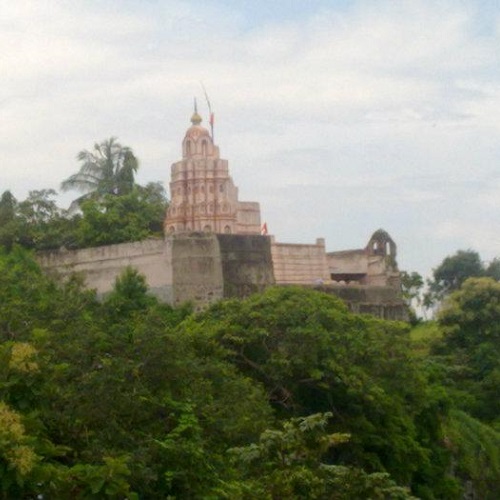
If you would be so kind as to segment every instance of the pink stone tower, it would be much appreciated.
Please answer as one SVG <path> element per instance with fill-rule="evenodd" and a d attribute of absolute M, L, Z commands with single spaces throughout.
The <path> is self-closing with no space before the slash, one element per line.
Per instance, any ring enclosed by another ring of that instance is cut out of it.
<path fill-rule="evenodd" d="M 259 204 L 255 202 L 242 202 L 238 200 L 238 190 L 229 174 L 228 161 L 220 158 L 219 148 L 214 143 L 209 131 L 201 125 L 202 119 L 198 113 L 195 101 L 194 113 L 191 119 L 192 126 L 188 128 L 182 143 L 182 159 L 171 166 L 170 192 L 171 200 L 164 224 L 165 234 L 189 232 L 209 232 L 221 234 L 260 234 L 261 225 Z"/>

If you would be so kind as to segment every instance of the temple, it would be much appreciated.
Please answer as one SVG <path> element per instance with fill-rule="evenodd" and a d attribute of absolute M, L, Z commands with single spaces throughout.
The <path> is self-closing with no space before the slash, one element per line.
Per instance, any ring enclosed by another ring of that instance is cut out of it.
<path fill-rule="evenodd" d="M 387 232 L 381 229 L 374 232 L 365 246 L 355 250 L 327 251 L 324 238 L 319 238 L 313 243 L 280 243 L 274 235 L 261 234 L 261 219 L 259 203 L 239 201 L 238 190 L 229 174 L 228 161 L 222 158 L 210 132 L 201 125 L 202 119 L 196 108 L 182 142 L 182 158 L 171 165 L 170 186 L 171 201 L 164 222 L 164 238 L 70 251 L 62 250 L 39 253 L 38 259 L 45 270 L 65 276 L 77 271 L 83 275 L 88 287 L 96 289 L 100 295 L 110 292 L 116 279 L 126 267 L 132 266 L 145 276 L 151 293 L 160 300 L 175 305 L 191 301 L 198 310 L 222 298 L 242 298 L 274 285 L 282 286 L 295 285 L 314 288 L 341 297 L 353 312 L 368 313 L 387 319 L 405 320 L 409 314 L 401 295 L 401 281 L 396 259 L 397 246 Z"/>
<path fill-rule="evenodd" d="M 170 234 L 195 231 L 211 232 L 222 234 L 260 234 L 261 223 L 259 203 L 253 202 L 244 202 L 238 200 L 238 190 L 229 174 L 228 161 L 220 158 L 219 148 L 214 143 L 209 131 L 201 125 L 202 119 L 195 106 L 195 110 L 191 120 L 192 125 L 188 129 L 182 142 L 182 159 L 172 165 L 170 185 L 171 200 L 165 221 L 165 233 Z"/>

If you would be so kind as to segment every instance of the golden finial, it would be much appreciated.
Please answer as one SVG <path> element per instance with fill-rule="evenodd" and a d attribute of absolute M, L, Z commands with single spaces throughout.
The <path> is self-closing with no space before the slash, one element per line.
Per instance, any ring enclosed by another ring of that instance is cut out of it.
<path fill-rule="evenodd" d="M 202 118 L 201 117 L 198 113 L 197 108 L 197 102 L 195 97 L 194 100 L 194 112 L 191 118 L 191 121 L 193 125 L 198 125 L 202 122 Z"/>

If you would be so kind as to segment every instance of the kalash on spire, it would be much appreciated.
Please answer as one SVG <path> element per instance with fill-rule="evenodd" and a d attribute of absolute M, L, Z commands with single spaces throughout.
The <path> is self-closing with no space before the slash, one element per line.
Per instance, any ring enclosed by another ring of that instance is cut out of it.
<path fill-rule="evenodd" d="M 171 198 L 165 221 L 165 234 L 170 234 L 201 231 L 209 233 L 226 234 L 261 234 L 260 206 L 258 202 L 243 202 L 238 200 L 238 190 L 229 174 L 228 161 L 220 158 L 219 148 L 213 142 L 213 138 L 209 131 L 201 125 L 203 120 L 198 111 L 195 98 L 194 110 L 191 120 L 192 125 L 188 128 L 182 143 L 182 159 L 171 166 L 170 192 Z"/>
<path fill-rule="evenodd" d="M 195 97 L 194 102 L 194 112 L 192 116 L 191 121 L 193 125 L 198 125 L 202 122 L 202 118 L 201 117 L 198 113 L 197 106 L 197 101 Z"/>

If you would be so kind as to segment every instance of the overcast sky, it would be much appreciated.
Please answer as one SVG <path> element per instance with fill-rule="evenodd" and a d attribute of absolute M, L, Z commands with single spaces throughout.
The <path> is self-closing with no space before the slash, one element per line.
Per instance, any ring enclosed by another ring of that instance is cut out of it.
<path fill-rule="evenodd" d="M 0 0 L 0 192 L 8 188 L 21 200 L 33 189 L 54 188 L 78 169 L 77 152 L 114 135 L 133 149 L 140 161 L 139 183 L 160 180 L 168 184 L 171 164 L 180 158 L 180 145 L 191 115 L 193 96 L 198 95 L 201 115 L 208 117 L 199 82 L 205 83 L 215 114 L 215 139 L 244 201 L 259 201 L 270 232 L 280 241 L 306 243 L 324 236 L 328 251 L 363 247 L 375 229 L 386 228 L 398 245 L 399 268 L 427 273 L 445 257 L 459 249 L 474 248 L 487 261 L 500 254 L 500 12 L 498 1 L 380 0 L 211 0 L 189 1 L 133 0 L 108 1 L 86 0 L 44 1 Z M 65 193 L 60 202 L 66 206 L 75 195 Z"/>

